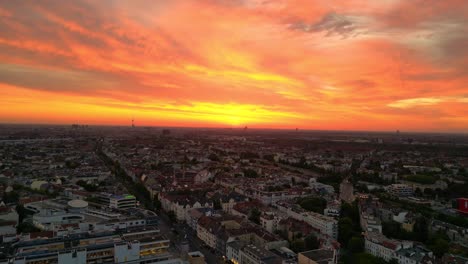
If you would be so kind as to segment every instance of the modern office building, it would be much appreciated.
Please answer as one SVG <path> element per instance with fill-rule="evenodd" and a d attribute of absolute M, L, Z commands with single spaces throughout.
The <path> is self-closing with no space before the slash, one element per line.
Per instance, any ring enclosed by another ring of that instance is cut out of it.
<path fill-rule="evenodd" d="M 98 197 L 100 203 L 108 207 L 118 209 L 122 209 L 135 208 L 136 206 L 136 197 L 132 195 L 126 194 L 121 195 L 117 195 L 106 193 L 100 193 Z"/>

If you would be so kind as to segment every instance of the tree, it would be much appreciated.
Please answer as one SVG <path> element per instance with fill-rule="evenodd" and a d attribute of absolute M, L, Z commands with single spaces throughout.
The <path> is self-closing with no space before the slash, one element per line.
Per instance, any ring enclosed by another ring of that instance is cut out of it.
<path fill-rule="evenodd" d="M 323 213 L 324 209 L 326 208 L 327 202 L 325 199 L 318 197 L 309 196 L 298 200 L 298 204 L 304 209 L 310 211 L 312 211 L 318 213 Z"/>
<path fill-rule="evenodd" d="M 41 230 L 36 227 L 32 224 L 27 222 L 22 222 L 24 223 L 20 223 L 17 227 L 17 232 L 18 234 L 25 233 L 29 233 L 40 232 Z"/>
<path fill-rule="evenodd" d="M 219 199 L 215 199 L 213 202 L 213 208 L 216 210 L 220 210 L 222 209 L 222 205 L 220 200 Z"/>
<path fill-rule="evenodd" d="M 7 203 L 17 203 L 19 200 L 19 193 L 15 191 L 10 191 L 12 192 L 5 193 L 3 199 L 4 202 Z"/>
<path fill-rule="evenodd" d="M 399 223 L 393 221 L 382 222 L 382 233 L 386 236 L 391 238 L 395 238 L 402 239 L 402 237 L 400 237 L 402 230 Z"/>
<path fill-rule="evenodd" d="M 79 167 L 80 165 L 81 164 L 76 161 L 72 161 L 68 160 L 65 163 L 66 167 L 70 169 L 75 169 Z"/>
<path fill-rule="evenodd" d="M 153 202 L 154 207 L 156 210 L 160 210 L 162 206 L 161 203 L 157 197 L 154 197 Z"/>
<path fill-rule="evenodd" d="M 212 161 L 220 161 L 219 157 L 214 153 L 212 153 L 207 157 Z"/>
<path fill-rule="evenodd" d="M 255 208 L 251 209 L 249 217 L 249 220 L 257 224 L 260 224 L 260 218 L 261 212 L 257 209 L 259 208 L 253 207 Z"/>
<path fill-rule="evenodd" d="M 465 168 L 463 167 L 458 170 L 458 175 L 465 177 L 468 177 L 468 170 Z"/>
<path fill-rule="evenodd" d="M 340 217 L 343 218 L 347 217 L 352 220 L 353 224 L 354 222 L 356 226 L 359 226 L 359 222 L 360 220 L 358 207 L 356 202 L 351 203 L 353 204 L 347 203 L 343 203 L 341 209 Z"/>
<path fill-rule="evenodd" d="M 429 248 L 433 251 L 434 255 L 440 258 L 441 257 L 446 253 L 448 252 L 449 247 L 449 243 L 447 240 L 440 238 L 438 238 L 429 245 Z"/>
<path fill-rule="evenodd" d="M 426 218 L 422 216 L 421 216 L 416 219 L 415 224 L 413 228 L 413 231 L 415 234 L 414 240 L 421 242 L 426 242 L 426 241 L 428 238 L 428 232 L 429 234 L 428 226 L 429 224 Z"/>
<path fill-rule="evenodd" d="M 415 196 L 420 197 L 422 196 L 422 192 L 420 188 L 418 187 L 417 187 L 414 192 L 415 194 Z"/>
<path fill-rule="evenodd" d="M 22 223 L 23 221 L 27 216 L 27 215 L 32 214 L 32 212 L 26 209 L 23 205 L 19 204 L 15 208 L 18 215 L 18 223 Z"/>
<path fill-rule="evenodd" d="M 360 236 L 354 236 L 349 240 L 348 244 L 348 248 L 351 252 L 356 253 L 363 252 L 364 248 L 364 239 Z"/>
<path fill-rule="evenodd" d="M 176 223 L 177 221 L 176 215 L 175 215 L 174 211 L 169 211 L 167 214 L 168 218 L 170 219 L 171 223 Z"/>
<path fill-rule="evenodd" d="M 270 161 L 270 162 L 274 162 L 275 160 L 274 159 L 274 155 L 270 154 L 267 154 L 263 156 L 264 159 Z"/>
<path fill-rule="evenodd" d="M 244 176 L 248 178 L 256 178 L 258 177 L 258 173 L 254 170 L 249 168 L 248 169 L 244 169 Z"/>
<path fill-rule="evenodd" d="M 386 264 L 387 262 L 383 259 L 373 256 L 367 253 L 358 253 L 360 254 L 356 254 L 353 256 L 353 260 L 349 263 L 369 264 Z"/>
<path fill-rule="evenodd" d="M 305 250 L 305 244 L 303 240 L 299 240 L 299 239 L 291 242 L 290 246 L 291 250 L 295 252 L 295 253 L 304 252 Z"/>
<path fill-rule="evenodd" d="M 93 192 L 97 191 L 97 186 L 93 184 L 89 184 L 82 180 L 78 180 L 76 184 L 82 187 L 87 191 L 89 192 Z"/>
<path fill-rule="evenodd" d="M 427 244 L 428 248 L 432 250 L 435 256 L 439 257 L 439 258 L 448 252 L 450 239 L 445 233 L 441 232 L 437 232 L 437 233 L 431 235 L 428 240 L 426 244 Z"/>
<path fill-rule="evenodd" d="M 243 159 L 258 159 L 259 157 L 260 156 L 256 153 L 250 152 L 243 152 L 241 153 L 240 154 L 240 158 Z"/>
<path fill-rule="evenodd" d="M 348 242 L 353 235 L 353 222 L 350 218 L 346 217 L 341 219 L 340 219 L 338 223 L 338 230 L 339 228 L 338 235 L 338 241 L 342 244 L 346 246 L 347 246 Z"/>
<path fill-rule="evenodd" d="M 434 196 L 434 192 L 433 190 L 429 188 L 425 188 L 424 191 L 424 195 L 427 196 L 431 197 Z"/>
<path fill-rule="evenodd" d="M 305 247 L 306 250 L 311 250 L 318 249 L 320 245 L 320 243 L 317 238 L 314 234 L 310 234 L 304 239 Z"/>

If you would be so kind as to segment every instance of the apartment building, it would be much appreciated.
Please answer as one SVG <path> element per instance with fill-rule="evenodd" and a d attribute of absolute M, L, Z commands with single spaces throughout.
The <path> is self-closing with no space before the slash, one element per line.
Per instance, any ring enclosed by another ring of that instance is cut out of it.
<path fill-rule="evenodd" d="M 382 234 L 377 232 L 368 232 L 364 234 L 365 240 L 365 251 L 370 254 L 374 256 L 382 258 L 386 261 L 389 261 L 397 258 L 397 251 L 404 247 L 410 247 L 411 245 L 407 243 L 406 244 L 401 241 L 390 239 L 386 237 Z"/>
<path fill-rule="evenodd" d="M 276 207 L 281 211 L 287 213 L 288 216 L 294 219 L 308 223 L 312 227 L 320 231 L 321 234 L 326 235 L 332 238 L 337 239 L 338 235 L 338 221 L 331 217 L 320 214 L 313 212 L 306 212 L 301 208 L 295 204 L 290 203 L 286 202 L 277 202 Z"/>

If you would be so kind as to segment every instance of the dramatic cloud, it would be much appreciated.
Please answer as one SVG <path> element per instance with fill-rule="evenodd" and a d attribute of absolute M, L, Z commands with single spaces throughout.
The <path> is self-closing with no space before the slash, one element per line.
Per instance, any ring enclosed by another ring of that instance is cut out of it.
<path fill-rule="evenodd" d="M 313 24 L 307 24 L 303 22 L 299 22 L 290 26 L 293 29 L 298 29 L 302 30 L 306 32 L 318 32 L 325 31 L 327 36 L 340 35 L 344 37 L 347 37 L 354 33 L 357 34 L 357 28 L 354 24 L 351 19 L 345 16 L 341 15 L 331 12 L 323 16 L 321 20 Z"/>
<path fill-rule="evenodd" d="M 69 1 L 45 0 L 40 2 L 19 0 L 1 2 L 0 8 L 0 122 L 45 123 L 128 124 L 133 115 L 141 125 L 232 126 L 324 129 L 427 130 L 466 132 L 468 128 L 468 20 L 468 2 L 461 0 L 417 0 L 413 1 L 395 0 L 372 1 L 248 0 L 90 1 L 86 0 Z"/>

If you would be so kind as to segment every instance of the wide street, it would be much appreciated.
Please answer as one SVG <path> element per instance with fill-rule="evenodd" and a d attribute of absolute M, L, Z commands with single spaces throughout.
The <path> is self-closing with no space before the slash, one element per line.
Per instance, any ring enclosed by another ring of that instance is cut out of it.
<path fill-rule="evenodd" d="M 160 218 L 159 227 L 161 234 L 165 235 L 171 240 L 172 248 L 176 253 L 180 252 L 180 243 L 185 237 L 189 243 L 190 251 L 200 251 L 205 256 L 205 260 L 208 264 L 225 263 L 221 255 L 212 253 L 196 235 L 196 231 L 192 230 L 187 224 L 172 223 L 169 218 L 166 214 L 160 211 L 158 214 Z"/>
<path fill-rule="evenodd" d="M 209 264 L 224 263 L 223 255 L 213 253 L 205 246 L 203 246 L 203 242 L 196 237 L 196 231 L 192 230 L 186 223 L 173 223 L 163 211 L 156 214 L 160 217 L 159 225 L 160 233 L 170 239 L 171 243 L 170 251 L 175 255 L 179 255 L 181 257 L 180 243 L 185 237 L 188 241 L 190 247 L 189 251 L 201 251 L 205 257 L 205 261 Z M 116 176 L 116 179 L 120 180 L 125 185 L 131 187 L 135 187 L 135 183 L 128 176 L 125 171 L 121 169 L 120 165 L 116 165 L 102 150 L 102 142 L 101 140 L 96 143 L 96 152 L 106 164 L 109 168 L 113 170 Z M 141 208 L 156 213 L 145 206 L 152 203 L 143 195 L 135 190 L 137 188 L 128 188 L 129 192 L 135 195 L 140 200 L 143 202 Z"/>

